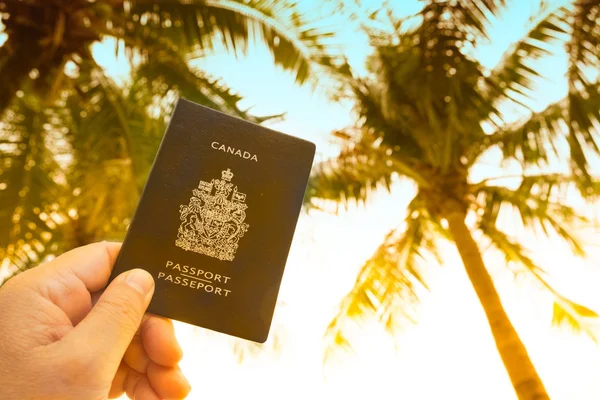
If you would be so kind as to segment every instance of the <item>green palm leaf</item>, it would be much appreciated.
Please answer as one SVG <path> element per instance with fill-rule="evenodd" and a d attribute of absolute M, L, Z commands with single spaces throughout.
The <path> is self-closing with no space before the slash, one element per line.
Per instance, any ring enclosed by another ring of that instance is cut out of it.
<path fill-rule="evenodd" d="M 524 227 L 534 229 L 540 229 L 546 234 L 554 232 L 569 244 L 574 253 L 581 256 L 585 254 L 583 246 L 577 236 L 572 230 L 574 226 L 580 226 L 589 222 L 587 218 L 581 215 L 572 207 L 568 205 L 565 200 L 570 188 L 576 188 L 574 178 L 558 174 L 527 176 L 523 178 L 519 187 L 514 190 L 500 186 L 477 185 L 473 187 L 472 193 L 476 198 L 476 206 L 481 214 L 481 220 L 494 227 L 503 205 L 509 206 L 518 212 Z"/>
<path fill-rule="evenodd" d="M 143 83 L 152 86 L 149 90 L 157 95 L 161 93 L 166 94 L 170 91 L 179 96 L 195 102 L 259 124 L 272 117 L 256 117 L 237 107 L 241 97 L 237 95 L 222 82 L 218 79 L 212 78 L 201 71 L 193 69 L 180 59 L 164 58 L 159 62 L 146 62 L 140 65 L 135 71 L 136 85 Z"/>
<path fill-rule="evenodd" d="M 597 1 L 589 0 L 578 0 L 574 2 L 569 16 L 572 28 L 571 39 L 567 45 L 567 53 L 569 56 L 569 66 L 568 75 L 570 92 L 578 92 L 585 91 L 590 84 L 586 67 L 597 67 L 600 62 L 600 53 L 598 49 L 600 46 L 600 31 L 597 25 L 597 21 L 600 16 L 600 6 Z"/>
<path fill-rule="evenodd" d="M 0 184 L 2 188 L 0 199 L 0 259 L 12 265 L 14 272 L 27 268 L 33 263 L 40 263 L 48 253 L 63 249 L 60 244 L 65 234 L 63 226 L 67 214 L 63 211 L 64 185 L 60 183 L 64 178 L 64 171 L 54 158 L 58 155 L 56 146 L 49 146 L 55 135 L 48 123 L 51 113 L 41 113 L 35 99 L 22 98 L 6 113 L 4 121 L 0 128 L 0 163 L 4 164 L 0 171 Z"/>
<path fill-rule="evenodd" d="M 351 201 L 366 202 L 371 192 L 381 187 L 390 190 L 394 175 L 399 173 L 427 186 L 427 181 L 418 170 L 417 166 L 408 161 L 404 161 L 395 155 L 392 149 L 380 144 L 376 145 L 367 139 L 358 143 L 351 143 L 335 158 L 318 163 L 314 168 L 309 181 L 305 197 L 305 206 L 316 206 L 309 200 L 315 198 L 346 203 Z M 342 137 L 349 141 L 350 136 L 343 132 L 337 132 L 338 137 Z"/>
<path fill-rule="evenodd" d="M 564 99 L 548 106 L 545 110 L 533 114 L 525 120 L 504 127 L 493 134 L 479 139 L 473 146 L 476 154 L 480 155 L 486 150 L 492 147 L 498 148 L 502 151 L 504 159 L 514 159 L 520 162 L 524 168 L 532 166 L 542 166 L 547 164 L 552 155 L 559 156 L 558 149 L 566 136 L 566 108 L 568 104 Z"/>
<path fill-rule="evenodd" d="M 487 80 L 493 100 L 507 98 L 520 103 L 531 97 L 534 81 L 541 77 L 534 64 L 538 59 L 552 53 L 552 46 L 557 44 L 560 38 L 564 38 L 568 31 L 568 26 L 565 26 L 564 19 L 565 9 L 549 10 L 533 26 L 526 36 L 513 45 L 503 56 L 500 62 L 491 72 L 490 76 Z M 515 93 L 519 97 L 514 97 Z"/>
<path fill-rule="evenodd" d="M 333 36 L 333 32 L 325 28 L 311 17 L 311 10 L 302 11 L 300 2 L 284 2 L 269 0 L 240 1 L 236 0 L 194 0 L 190 1 L 135 1 L 131 8 L 125 10 L 127 16 L 141 24 L 150 26 L 159 36 L 169 40 L 181 49 L 213 49 L 216 41 L 220 42 L 225 48 L 239 54 L 246 51 L 250 39 L 259 39 L 267 44 L 273 56 L 275 63 L 293 72 L 298 83 L 305 82 L 311 75 L 310 70 L 317 64 L 327 68 L 333 68 L 336 62 L 326 51 L 325 41 Z"/>
<path fill-rule="evenodd" d="M 504 159 L 516 159 L 525 167 L 546 165 L 552 158 L 559 160 L 563 157 L 559 149 L 567 144 L 570 152 L 569 162 L 574 173 L 578 179 L 580 189 L 584 195 L 591 183 L 591 178 L 589 170 L 589 158 L 600 151 L 597 141 L 598 137 L 596 125 L 600 118 L 600 110 L 597 105 L 600 101 L 600 96 L 597 91 L 600 86 L 596 84 L 588 88 L 589 92 L 571 92 L 565 99 L 550 105 L 543 111 L 531 114 L 527 119 L 518 121 L 476 141 L 473 147 L 478 155 L 493 146 L 498 146 L 503 153 Z"/>
<path fill-rule="evenodd" d="M 579 333 L 583 333 L 596 342 L 598 342 L 600 331 L 597 321 L 599 315 L 594 311 L 565 297 L 556 291 L 547 281 L 545 277 L 545 272 L 538 266 L 534 262 L 530 257 L 525 254 L 525 249 L 519 244 L 511 239 L 504 233 L 500 231 L 487 221 L 482 219 L 479 224 L 479 228 L 497 249 L 502 252 L 507 262 L 510 262 L 522 265 L 534 278 L 539 284 L 553 296 L 554 300 L 553 309 L 553 317 L 552 321 L 554 325 L 567 328 Z"/>
<path fill-rule="evenodd" d="M 441 224 L 434 222 L 423 207 L 424 203 L 422 197 L 416 196 L 409 206 L 409 214 L 405 221 L 406 227 L 395 229 L 388 233 L 383 242 L 368 261 L 362 266 L 353 288 L 343 299 L 339 311 L 327 328 L 326 335 L 328 346 L 325 356 L 326 360 L 333 355 L 336 348 L 341 346 L 350 349 L 350 339 L 347 335 L 349 325 L 352 321 L 373 318 L 384 325 L 389 332 L 395 332 L 402 324 L 402 319 L 412 321 L 414 307 L 418 300 L 418 296 L 415 290 L 418 285 L 427 289 L 422 270 L 424 262 L 428 262 L 431 257 L 441 263 L 434 240 L 434 234 L 442 232 L 447 235 Z"/>

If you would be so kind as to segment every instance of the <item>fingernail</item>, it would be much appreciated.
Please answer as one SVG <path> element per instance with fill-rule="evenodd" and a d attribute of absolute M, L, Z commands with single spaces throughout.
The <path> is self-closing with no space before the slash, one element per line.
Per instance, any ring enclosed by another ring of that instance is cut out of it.
<path fill-rule="evenodd" d="M 154 281 L 151 275 L 147 271 L 140 269 L 133 269 L 127 273 L 125 281 L 128 285 L 140 293 L 145 296 L 149 294 L 152 290 L 154 286 Z"/>

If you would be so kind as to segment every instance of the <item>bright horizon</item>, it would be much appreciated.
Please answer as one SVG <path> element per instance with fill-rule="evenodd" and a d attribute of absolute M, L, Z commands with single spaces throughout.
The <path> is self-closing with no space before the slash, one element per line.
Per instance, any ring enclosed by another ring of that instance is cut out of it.
<path fill-rule="evenodd" d="M 239 365 L 231 346 L 248 342 L 176 322 L 176 330 L 185 354 L 181 367 L 193 386 L 189 399 L 259 397 L 267 399 L 316 397 L 353 398 L 394 394 L 405 399 L 511 400 L 516 398 L 498 354 L 482 310 L 464 271 L 456 250 L 450 243 L 440 243 L 445 266 L 429 268 L 428 282 L 432 291 L 423 293 L 417 325 L 407 327 L 395 342 L 377 326 L 368 324 L 356 342 L 356 354 L 342 354 L 330 365 L 323 367 L 323 334 L 341 299 L 352 286 L 359 268 L 373 253 L 389 229 L 402 222 L 408 202 L 414 193 L 413 185 L 399 180 L 391 193 L 377 192 L 365 207 L 353 207 L 337 216 L 317 211 L 301 215 L 278 299 L 286 305 L 276 310 L 272 331 L 282 334 L 282 343 L 278 352 L 271 351 L 272 334 L 263 352 L 257 356 L 249 356 Z M 507 312 L 526 345 L 553 400 L 590 400 L 600 398 L 600 348 L 584 337 L 551 327 L 551 303 L 548 297 L 525 277 L 515 279 L 497 254 L 486 251 L 485 258 Z M 244 96 L 243 105 L 252 107 L 257 116 L 287 112 L 287 119 L 267 126 L 316 142 L 320 158 L 332 157 L 339 148 L 329 142 L 331 131 L 354 123 L 351 104 L 333 104 L 321 89 L 313 92 L 309 86 L 298 87 L 290 74 L 273 67 L 268 51 L 258 46 L 248 56 L 237 60 L 228 54 L 216 54 L 197 64 Z M 532 234 L 520 235 L 521 242 L 529 246 L 536 261 L 551 272 L 560 271 L 563 265 L 571 265 L 551 279 L 570 297 L 600 311 L 600 296 L 596 295 L 600 277 L 600 237 L 596 231 L 587 238 L 589 255 L 586 261 L 571 256 L 567 247 L 545 240 L 537 240 Z M 531 12 L 528 5 L 513 0 L 511 10 L 504 18 L 502 28 L 492 31 L 492 43 L 480 49 L 478 57 L 487 68 L 494 65 L 502 51 L 524 32 L 523 24 Z M 539 96 L 550 103 L 563 97 L 566 89 L 559 79 L 566 65 L 564 57 L 556 57 L 539 64 L 543 73 L 558 78 L 544 84 Z M 125 59 L 115 59 L 114 45 L 108 42 L 94 47 L 94 55 L 111 76 L 122 80 L 128 73 Z M 342 39 L 351 49 L 350 60 L 359 69 L 369 49 L 361 34 L 345 31 Z M 506 173 L 507 169 L 499 169 L 492 153 L 477 167 L 471 178 L 477 180 Z M 402 5 L 414 11 L 416 3 L 411 0 Z"/>

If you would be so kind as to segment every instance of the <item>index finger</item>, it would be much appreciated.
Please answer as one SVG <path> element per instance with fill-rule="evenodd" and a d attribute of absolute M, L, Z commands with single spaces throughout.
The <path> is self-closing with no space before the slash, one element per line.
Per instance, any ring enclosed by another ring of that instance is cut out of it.
<path fill-rule="evenodd" d="M 96 292 L 106 287 L 109 278 L 113 267 L 121 247 L 121 243 L 115 242 L 99 242 L 77 248 L 61 255 L 51 262 L 41 265 L 36 269 L 40 273 L 49 274 L 69 272 L 76 276 L 85 286 L 89 292 Z"/>
<path fill-rule="evenodd" d="M 141 337 L 144 349 L 149 358 L 156 364 L 164 366 L 176 366 L 183 356 L 182 350 L 176 338 L 173 324 L 171 320 L 166 318 L 150 314 L 146 314 L 138 332 Z"/>

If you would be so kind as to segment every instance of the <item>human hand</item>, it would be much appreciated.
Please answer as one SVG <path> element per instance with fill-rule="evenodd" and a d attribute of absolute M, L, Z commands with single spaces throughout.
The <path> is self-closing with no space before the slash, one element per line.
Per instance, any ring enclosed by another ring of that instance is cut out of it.
<path fill-rule="evenodd" d="M 105 288 L 121 244 L 103 242 L 82 247 L 66 253 L 52 261 L 22 273 L 8 281 L 0 290 L 0 399 L 6 400 L 45 399 L 76 400 L 85 399 L 95 400 L 119 397 L 125 391 L 130 398 L 138 400 L 173 399 L 184 398 L 191 388 L 178 367 L 182 352 L 176 340 L 171 320 L 144 314 L 154 291 L 154 281 L 151 275 L 140 269 L 128 271 L 120 275 Z"/>

